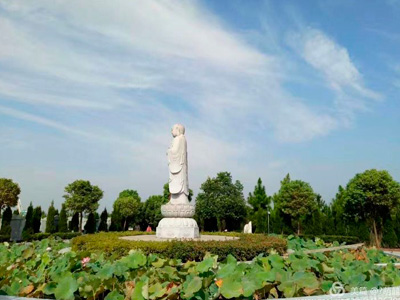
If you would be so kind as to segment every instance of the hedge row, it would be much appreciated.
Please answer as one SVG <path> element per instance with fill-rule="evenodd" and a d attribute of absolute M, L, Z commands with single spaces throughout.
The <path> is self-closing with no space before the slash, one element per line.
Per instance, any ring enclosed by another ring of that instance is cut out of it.
<path fill-rule="evenodd" d="M 240 238 L 236 240 L 218 241 L 132 241 L 119 239 L 122 236 L 143 234 L 143 232 L 131 232 L 103 233 L 85 235 L 77 237 L 72 240 L 72 247 L 74 251 L 85 252 L 89 253 L 96 252 L 102 252 L 104 255 L 118 258 L 128 254 L 131 249 L 140 249 L 146 254 L 157 254 L 166 258 L 174 258 L 184 260 L 182 261 L 194 260 L 198 261 L 203 259 L 207 252 L 218 256 L 218 260 L 223 260 L 230 254 L 239 260 L 243 261 L 250 260 L 262 253 L 270 253 L 272 249 L 282 254 L 286 251 L 287 243 L 285 239 L 278 237 L 270 237 L 260 234 L 229 234 L 230 236 L 234 235 Z"/>
<path fill-rule="evenodd" d="M 57 232 L 55 233 L 39 233 L 28 235 L 24 238 L 24 241 L 29 241 L 42 240 L 48 238 L 73 239 L 72 238 L 82 235 L 78 232 Z M 0 235 L 0 242 L 9 242 L 10 240 L 10 235 Z"/>
<path fill-rule="evenodd" d="M 0 242 L 6 242 L 10 241 L 10 235 L 0 235 Z"/>
<path fill-rule="evenodd" d="M 321 239 L 325 242 L 327 243 L 331 243 L 336 241 L 340 243 L 353 244 L 362 242 L 360 241 L 362 240 L 358 237 L 356 236 L 352 236 L 332 235 L 322 235 L 314 236 L 316 235 L 311 235 L 303 234 L 305 235 L 300 235 L 298 236 L 304 239 L 308 239 L 315 240 L 316 236 L 317 237 Z"/>
<path fill-rule="evenodd" d="M 36 240 L 40 240 L 48 238 L 54 238 L 67 239 L 71 239 L 79 236 L 82 235 L 81 233 L 77 232 L 57 232 L 55 233 L 38 233 L 30 235 L 27 240 L 31 241 Z"/>

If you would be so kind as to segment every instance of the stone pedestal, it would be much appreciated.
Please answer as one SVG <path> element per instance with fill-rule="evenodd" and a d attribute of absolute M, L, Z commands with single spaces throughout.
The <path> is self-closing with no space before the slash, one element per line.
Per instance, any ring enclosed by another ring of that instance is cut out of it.
<path fill-rule="evenodd" d="M 188 203 L 186 204 L 175 204 L 169 203 L 161 206 L 161 211 L 164 218 L 160 221 L 156 230 L 156 235 L 158 238 L 171 239 L 194 239 L 200 237 L 199 233 L 199 229 L 196 221 L 192 218 L 194 214 L 195 210 L 194 206 Z"/>
<path fill-rule="evenodd" d="M 11 229 L 11 240 L 15 242 L 18 242 L 22 240 L 22 234 L 24 226 L 26 221 L 25 218 L 19 215 L 13 215 L 10 223 Z"/>

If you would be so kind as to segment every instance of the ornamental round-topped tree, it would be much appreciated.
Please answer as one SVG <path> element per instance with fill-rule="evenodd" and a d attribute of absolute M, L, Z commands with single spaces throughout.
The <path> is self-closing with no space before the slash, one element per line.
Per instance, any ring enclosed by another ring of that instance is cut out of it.
<path fill-rule="evenodd" d="M 171 145 L 167 151 L 169 174 L 169 181 L 170 201 L 161 207 L 161 212 L 164 218 L 160 221 L 156 230 L 156 234 L 158 238 L 171 239 L 171 238 L 182 239 L 190 239 L 199 238 L 199 229 L 196 221 L 192 218 L 195 211 L 194 205 L 190 204 L 188 197 L 189 193 L 188 178 L 187 145 L 184 126 L 180 124 L 175 124 L 171 131 L 173 138 Z"/>

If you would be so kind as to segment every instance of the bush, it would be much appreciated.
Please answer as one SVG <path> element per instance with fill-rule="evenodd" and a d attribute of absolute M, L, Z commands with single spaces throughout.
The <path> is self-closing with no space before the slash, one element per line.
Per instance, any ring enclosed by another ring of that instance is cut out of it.
<path fill-rule="evenodd" d="M 332 243 L 336 241 L 341 244 L 342 243 L 350 244 L 354 244 L 358 243 L 363 242 L 358 236 L 352 236 L 332 235 L 319 235 L 317 236 L 313 235 L 309 235 L 305 234 L 306 235 L 299 235 L 300 238 L 315 240 L 316 237 L 320 238 L 321 239 L 325 242 L 328 243 Z"/>
<path fill-rule="evenodd" d="M 140 249 L 146 254 L 158 254 L 167 258 L 173 258 L 185 260 L 201 260 L 207 252 L 217 255 L 219 260 L 223 260 L 230 254 L 240 261 L 250 260 L 262 253 L 268 253 L 273 249 L 282 254 L 286 251 L 287 243 L 285 239 L 278 237 L 270 237 L 260 234 L 245 234 L 231 233 L 226 235 L 233 236 L 239 236 L 238 240 L 216 241 L 132 241 L 119 239 L 121 236 L 134 235 L 141 235 L 145 233 L 141 232 L 128 232 L 106 233 L 102 232 L 97 234 L 93 234 L 77 237 L 72 240 L 72 246 L 75 251 L 90 252 L 102 252 L 105 256 L 121 257 L 128 254 L 131 249 Z"/>
<path fill-rule="evenodd" d="M 81 235 L 81 233 L 77 232 L 56 232 L 56 233 L 49 234 L 51 233 L 39 233 L 33 234 L 27 237 L 26 240 L 27 241 L 42 240 L 48 238 L 54 238 L 67 239 L 71 239 Z"/>
<path fill-rule="evenodd" d="M 1 219 L 2 223 L 0 231 L 0 234 L 5 235 L 7 235 L 11 233 L 11 228 L 10 224 L 12 217 L 12 211 L 10 207 L 8 205 L 7 207 L 4 211 Z"/>
<path fill-rule="evenodd" d="M 100 219 L 100 223 L 99 226 L 98 231 L 103 231 L 107 232 L 108 231 L 108 227 L 107 223 L 108 213 L 106 209 L 107 208 L 105 208 L 101 215 Z"/>
<path fill-rule="evenodd" d="M 10 224 L 5 224 L 7 225 L 2 225 L 0 232 L 0 235 L 9 236 L 11 235 L 11 228 Z"/>
<path fill-rule="evenodd" d="M 10 240 L 10 235 L 3 234 L 1 235 L 0 236 L 0 243 L 3 242 L 9 242 Z"/>
<path fill-rule="evenodd" d="M 58 230 L 60 232 L 68 232 L 68 221 L 67 212 L 65 206 L 65 205 L 63 202 L 59 217 Z"/>
<path fill-rule="evenodd" d="M 95 216 L 93 212 L 91 212 L 88 216 L 87 222 L 86 223 L 84 227 L 85 233 L 95 233 L 96 231 L 96 221 Z"/>
<path fill-rule="evenodd" d="M 35 208 L 33 212 L 33 232 L 35 233 L 39 233 L 40 231 L 41 221 L 42 211 L 40 206 L 39 206 Z"/>
<path fill-rule="evenodd" d="M 79 232 L 79 213 L 74 213 L 70 222 L 69 223 L 69 230 L 75 232 Z"/>

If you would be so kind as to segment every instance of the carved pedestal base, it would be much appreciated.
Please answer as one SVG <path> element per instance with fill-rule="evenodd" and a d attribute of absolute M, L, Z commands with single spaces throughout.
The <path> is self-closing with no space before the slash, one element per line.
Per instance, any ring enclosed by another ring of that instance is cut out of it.
<path fill-rule="evenodd" d="M 158 238 L 171 239 L 190 239 L 199 238 L 199 229 L 197 223 L 194 219 L 190 218 L 163 218 L 159 223 L 156 231 L 156 235 Z"/>

